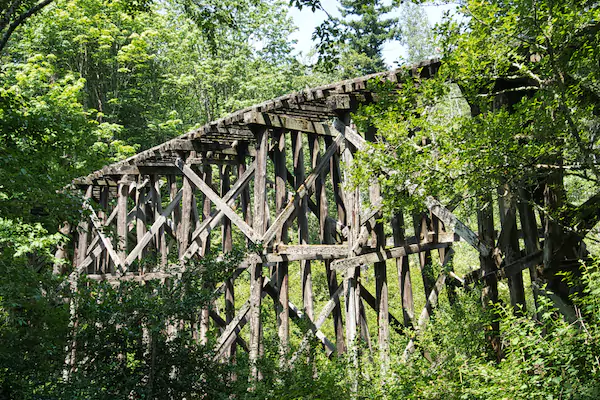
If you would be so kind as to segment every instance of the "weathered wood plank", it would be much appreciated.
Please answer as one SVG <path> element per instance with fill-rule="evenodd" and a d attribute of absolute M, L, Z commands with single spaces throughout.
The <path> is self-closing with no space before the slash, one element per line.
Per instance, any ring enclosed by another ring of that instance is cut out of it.
<path fill-rule="evenodd" d="M 445 272 L 442 272 L 439 276 L 432 290 L 427 299 L 425 306 L 421 312 L 415 329 L 418 336 L 424 329 L 431 316 L 433 309 L 437 304 L 440 293 L 444 287 L 447 276 Z M 413 339 L 410 340 L 403 353 L 402 362 L 406 363 L 415 350 L 415 344 Z M 442 271 L 447 264 L 451 262 L 454 254 L 454 249 L 450 248 L 447 253 L 445 262 L 442 266 Z"/>
<path fill-rule="evenodd" d="M 264 128 L 255 128 L 254 132 L 256 139 L 256 168 L 254 184 L 254 231 L 258 237 L 262 236 L 266 229 L 266 207 L 267 201 L 266 194 L 267 190 L 266 183 L 268 148 L 268 131 Z M 261 308 L 263 286 L 262 263 L 256 263 L 250 267 L 251 276 L 250 281 L 251 286 L 250 291 L 250 351 L 249 355 L 250 371 L 250 381 L 256 381 L 259 377 L 259 373 L 257 363 L 260 353 L 260 339 L 262 335 Z"/>
<path fill-rule="evenodd" d="M 276 265 L 276 280 L 277 298 L 275 301 L 277 305 L 277 314 L 280 360 L 281 365 L 287 364 L 287 356 L 289 345 L 289 321 L 290 315 L 288 306 L 289 300 L 289 286 L 288 265 L 287 261 L 282 261 Z M 275 184 L 275 212 L 278 216 L 283 210 L 287 199 L 287 194 L 286 183 L 287 179 L 286 156 L 286 136 L 284 130 L 275 130 L 273 133 L 275 145 L 274 150 Z M 288 239 L 288 224 L 284 223 L 276 233 L 276 242 L 286 244 Z"/>
<path fill-rule="evenodd" d="M 398 247 L 367 253 L 341 260 L 337 260 L 332 263 L 332 268 L 338 271 L 343 271 L 366 264 L 371 264 L 376 262 L 383 261 L 393 258 L 397 258 L 429 250 L 449 247 L 452 243 L 429 243 L 427 244 L 415 244 Z"/>
<path fill-rule="evenodd" d="M 435 199 L 429 195 L 426 200 L 426 204 L 430 211 L 438 217 L 445 224 L 447 229 L 451 229 L 464 239 L 465 241 L 478 250 L 481 255 L 485 257 L 490 255 L 492 250 L 490 246 L 481 241 L 478 236 L 463 223 L 451 212 Z"/>
<path fill-rule="evenodd" d="M 312 282 L 312 273 L 310 260 L 301 260 L 300 267 L 302 294 L 304 311 L 308 318 L 314 320 L 314 305 Z M 292 139 L 293 167 L 294 175 L 288 178 L 294 179 L 292 183 L 295 190 L 299 189 L 305 179 L 304 159 L 304 155 L 302 137 L 296 130 L 291 133 Z M 307 199 L 305 198 L 300 200 L 297 209 L 298 240 L 299 246 L 307 246 L 309 235 L 308 226 L 308 217 L 307 219 L 308 208 Z M 301 253 L 301 251 L 297 251 L 294 253 Z M 281 251 L 278 247 L 276 251 Z"/>
<path fill-rule="evenodd" d="M 516 204 L 511 190 L 508 185 L 504 185 L 499 188 L 499 197 L 498 199 L 502 232 L 499 237 L 499 244 L 503 251 L 505 258 L 505 263 L 510 264 L 520 257 L 519 239 L 517 234 L 516 213 Z M 526 310 L 526 306 L 524 286 L 522 272 L 518 272 L 507 277 L 511 303 L 516 313 L 524 313 Z"/>
<path fill-rule="evenodd" d="M 330 298 L 323 308 L 317 319 L 313 325 L 315 329 L 319 330 L 331 313 L 332 313 L 336 306 L 339 306 L 339 297 L 343 290 L 343 286 L 339 286 L 335 292 L 330 296 Z M 312 330 L 309 332 L 305 333 L 298 349 L 290 359 L 290 365 L 293 365 L 298 358 L 301 353 L 305 351 L 309 343 L 311 337 L 309 333 L 316 333 Z M 328 351 L 327 356 L 330 357 L 335 349 L 331 351 L 326 347 Z M 320 339 L 323 343 L 323 339 L 319 338 Z"/>
<path fill-rule="evenodd" d="M 396 258 L 396 263 L 398 278 L 398 282 L 402 298 L 403 318 L 405 326 L 411 326 L 414 319 L 414 303 L 408 256 L 404 256 Z M 402 211 L 395 214 L 392 220 L 393 242 L 395 247 L 403 247 L 406 243 L 404 227 L 404 217 Z"/>
<path fill-rule="evenodd" d="M 284 114 L 278 114 L 255 111 L 250 111 L 244 114 L 244 122 L 248 124 L 264 125 L 269 127 L 309 133 L 328 136 L 334 136 L 335 134 L 327 123 L 320 122 Z"/>

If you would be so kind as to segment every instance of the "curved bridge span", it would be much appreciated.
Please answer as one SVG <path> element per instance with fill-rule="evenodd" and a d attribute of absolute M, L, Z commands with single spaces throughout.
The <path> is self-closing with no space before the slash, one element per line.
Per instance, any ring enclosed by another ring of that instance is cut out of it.
<path fill-rule="evenodd" d="M 221 297 L 214 306 L 203 310 L 198 322 L 201 341 L 212 328 L 218 333 L 216 357 L 227 359 L 240 347 L 249 352 L 251 362 L 260 356 L 262 297 L 273 297 L 276 308 L 279 341 L 284 348 L 289 345 L 290 321 L 300 320 L 305 340 L 291 359 L 296 359 L 312 334 L 318 338 L 328 355 L 352 350 L 359 335 L 370 343 L 369 326 L 376 327 L 378 348 L 385 359 L 389 349 L 390 328 L 401 332 L 404 326 L 424 327 L 442 289 L 483 280 L 492 299 L 497 280 L 508 277 L 512 302 L 525 302 L 522 271 L 529 271 L 532 281 L 537 278 L 535 267 L 542 259 L 538 241 L 538 227 L 530 205 L 520 210 L 521 232 L 517 232 L 516 213 L 509 207 L 503 217 L 500 237 L 519 234 L 535 244 L 524 249 L 522 256 L 504 260 L 495 247 L 493 217 L 490 210 L 478 211 L 479 232 L 473 232 L 436 199 L 428 198 L 428 209 L 411 217 L 415 236 L 405 236 L 406 220 L 401 213 L 386 221 L 381 220 L 379 187 L 375 184 L 346 191 L 344 165 L 351 165 L 354 153 L 376 138 L 376 132 L 358 132 L 349 117 L 361 103 L 375 101 L 366 84 L 371 79 L 382 79 L 401 84 L 406 68 L 362 77 L 291 94 L 237 112 L 75 181 L 88 200 L 89 218 L 80 222 L 74 234 L 75 249 L 71 282 L 82 273 L 95 280 L 124 280 L 175 279 L 190 259 L 204 256 L 211 249 L 226 253 L 232 250 L 234 241 L 258 244 L 229 279 L 214 288 Z M 475 248 L 480 257 L 481 268 L 462 278 L 450 269 L 455 241 L 463 241 Z M 422 279 L 427 302 L 423 310 L 415 310 L 408 256 L 415 257 Z M 250 276 L 250 296 L 242 300 L 235 291 L 234 279 L 247 272 Z M 432 60 L 408 70 L 425 78 L 435 75 L 440 61 Z M 296 305 L 289 298 L 289 278 L 300 279 L 302 302 Z M 394 284 L 402 299 L 402 309 L 389 309 L 389 287 Z M 312 276 L 317 267 L 326 273 L 326 287 L 314 287 Z M 375 290 L 372 294 L 361 282 L 361 274 L 375 277 Z M 315 293 L 327 293 L 328 301 L 319 309 L 314 308 Z M 320 329 L 331 318 L 335 332 L 327 337 Z M 445 266 L 439 276 L 432 276 L 434 258 Z M 377 321 L 367 321 L 366 306 L 374 309 Z M 387 281 L 390 267 L 398 277 L 397 283 Z M 151 266 L 141 261 L 150 255 L 158 261 Z M 368 209 L 361 205 L 367 196 L 373 206 Z M 409 344 L 404 355 L 409 357 L 415 346 Z"/>

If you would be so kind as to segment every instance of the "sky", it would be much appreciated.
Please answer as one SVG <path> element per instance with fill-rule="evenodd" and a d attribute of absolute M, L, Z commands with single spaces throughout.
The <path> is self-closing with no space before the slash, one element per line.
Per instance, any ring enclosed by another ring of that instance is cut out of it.
<path fill-rule="evenodd" d="M 314 44 L 311 39 L 314 28 L 322 23 L 327 17 L 323 11 L 317 10 L 313 13 L 309 8 L 303 8 L 301 11 L 294 7 L 290 7 L 289 13 L 298 29 L 290 38 L 297 41 L 296 48 L 297 53 L 306 55 Z M 406 50 L 398 41 L 385 43 L 383 50 L 384 59 L 389 67 L 395 67 L 394 61 L 397 61 L 401 57 L 407 55 Z M 428 16 L 430 24 L 433 25 L 441 20 L 444 11 L 448 10 L 452 10 L 456 8 L 456 4 L 444 4 L 442 5 L 423 5 Z M 321 0 L 322 6 L 330 14 L 335 17 L 340 17 L 338 9 L 339 2 L 336 0 Z M 395 11 L 387 15 L 395 17 L 399 16 L 399 11 Z"/>

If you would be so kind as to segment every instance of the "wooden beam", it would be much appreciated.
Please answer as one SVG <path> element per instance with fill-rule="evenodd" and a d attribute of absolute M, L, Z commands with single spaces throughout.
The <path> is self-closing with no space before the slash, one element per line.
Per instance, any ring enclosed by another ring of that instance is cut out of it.
<path fill-rule="evenodd" d="M 431 316 L 433 309 L 437 304 L 440 292 L 444 287 L 445 281 L 447 277 L 446 273 L 444 271 L 444 267 L 453 259 L 454 251 L 451 247 L 447 253 L 445 262 L 442 266 L 442 270 L 431 292 L 428 297 L 425 305 L 420 315 L 415 329 L 418 335 L 422 333 Z M 411 338 L 407 346 L 406 347 L 402 357 L 402 362 L 406 363 L 415 350 L 415 346 L 414 339 Z"/>
<path fill-rule="evenodd" d="M 260 378 L 257 362 L 260 355 L 260 342 L 262 335 L 261 306 L 262 301 L 263 285 L 262 263 L 256 263 L 250 267 L 250 314 L 249 318 L 250 324 L 250 350 L 249 355 L 250 371 L 249 382 L 254 382 Z M 266 221 L 267 189 L 266 185 L 267 163 L 269 145 L 268 144 L 268 133 L 266 128 L 259 128 L 255 130 L 256 144 L 256 168 L 254 184 L 254 227 L 256 234 L 262 236 L 266 229 Z"/>
<path fill-rule="evenodd" d="M 332 268 L 338 271 L 343 271 L 363 265 L 387 260 L 393 258 L 403 257 L 412 254 L 418 253 L 424 251 L 449 247 L 452 243 L 429 243 L 424 245 L 419 244 L 407 245 L 390 249 L 385 249 L 356 256 L 341 260 L 337 260 L 332 263 Z"/>
<path fill-rule="evenodd" d="M 124 268 L 123 261 L 114 249 L 110 240 L 104 235 L 103 231 L 103 227 L 98 217 L 92 207 L 88 203 L 87 207 L 91 214 L 90 218 L 103 245 L 106 250 L 107 250 L 110 257 L 115 265 L 120 271 L 121 273 L 125 272 Z"/>
<path fill-rule="evenodd" d="M 313 324 L 314 328 L 318 331 L 335 308 L 337 306 L 339 306 L 339 297 L 343 290 L 343 286 L 339 286 L 336 291 L 332 294 L 330 298 L 323 308 L 317 319 Z M 290 359 L 290 365 L 293 365 L 298 358 L 301 353 L 306 349 L 309 343 L 310 337 L 309 332 L 316 333 L 312 330 L 306 333 L 305 333 L 298 349 Z M 330 357 L 333 351 L 329 352 L 329 348 L 327 347 L 328 352 L 327 356 Z M 319 339 L 323 341 L 320 337 Z"/>
<path fill-rule="evenodd" d="M 290 301 L 288 301 L 288 309 L 291 316 L 297 321 L 301 321 L 305 324 L 308 324 L 309 328 L 321 342 L 327 350 L 328 356 L 335 351 L 335 346 L 316 326 L 312 321 L 307 318 L 305 318 L 303 313 Z M 272 285 L 269 280 L 265 278 L 266 285 L 264 286 L 266 293 L 272 297 L 274 301 L 278 301 L 277 295 L 277 291 Z"/>
<path fill-rule="evenodd" d="M 304 156 L 302 136 L 299 132 L 293 130 L 292 135 L 293 169 L 294 173 L 291 177 L 289 173 L 287 177 L 292 179 L 291 183 L 297 191 L 305 180 Z M 314 320 L 314 304 L 312 282 L 312 272 L 310 260 L 301 260 L 300 265 L 302 295 L 304 311 L 308 318 Z M 304 246 L 308 245 L 309 234 L 308 227 L 308 199 L 305 198 L 299 201 L 297 217 L 298 235 L 298 242 L 300 246 Z"/>
<path fill-rule="evenodd" d="M 327 136 L 335 136 L 336 132 L 332 130 L 329 124 L 291 116 L 287 115 L 255 111 L 250 111 L 244 114 L 244 122 L 247 124 L 253 124 L 267 126 L 273 128 L 278 128 L 287 130 L 303 132 Z"/>
<path fill-rule="evenodd" d="M 360 287 L 360 295 L 375 312 L 379 312 L 377 305 L 378 304 L 376 299 L 363 285 L 359 283 Z M 388 317 L 392 327 L 393 327 L 398 334 L 403 334 L 403 328 L 404 326 L 402 322 L 398 320 L 395 316 L 390 313 L 388 308 Z"/>
<path fill-rule="evenodd" d="M 492 251 L 491 247 L 480 240 L 478 236 L 463 223 L 451 212 L 435 199 L 429 195 L 426 200 L 426 204 L 430 211 L 440 219 L 445 224 L 447 229 L 451 229 L 464 239 L 468 243 L 477 250 L 484 258 L 490 255 Z"/>

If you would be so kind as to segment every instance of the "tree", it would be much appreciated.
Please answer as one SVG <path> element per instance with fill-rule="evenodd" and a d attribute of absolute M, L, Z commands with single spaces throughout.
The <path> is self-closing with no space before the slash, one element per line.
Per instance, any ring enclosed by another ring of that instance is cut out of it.
<path fill-rule="evenodd" d="M 416 4 L 410 1 L 406 1 L 401 4 L 400 9 L 401 10 L 400 23 L 402 27 L 402 43 L 407 46 L 408 54 L 406 61 L 410 64 L 414 64 L 433 57 L 437 54 L 435 47 L 433 35 L 433 28 L 430 24 L 426 13 L 421 4 Z"/>
<path fill-rule="evenodd" d="M 582 241 L 599 220 L 600 212 L 597 157 L 598 153 L 599 100 L 597 64 L 600 60 L 598 49 L 600 10 L 586 1 L 573 0 L 565 3 L 517 1 L 509 2 L 465 2 L 461 10 L 465 17 L 458 22 L 449 19 L 441 27 L 444 56 L 438 76 L 432 80 L 410 80 L 398 94 L 389 88 L 383 90 L 391 101 L 364 108 L 363 123 L 375 123 L 389 145 L 378 145 L 373 152 L 365 154 L 363 169 L 358 172 L 392 170 L 395 174 L 385 174 L 381 184 L 388 190 L 387 199 L 404 199 L 406 193 L 437 196 L 448 201 L 456 196 L 471 198 L 496 192 L 500 186 L 507 187 L 513 200 L 531 204 L 543 211 L 545 229 L 543 247 L 546 276 L 552 288 L 568 299 L 569 291 L 561 277 L 552 275 L 563 268 L 564 260 L 575 260 L 589 256 Z M 440 112 L 439 104 L 448 91 L 447 81 L 457 82 L 472 111 L 450 120 Z M 576 198 L 569 194 L 569 184 L 574 181 L 589 186 L 589 194 Z M 571 270 L 576 276 L 579 270 L 575 267 Z"/>
<path fill-rule="evenodd" d="M 328 14 L 319 1 L 311 0 L 296 0 L 290 2 L 300 8 L 309 7 L 314 11 L 318 9 L 326 12 L 329 18 L 314 30 L 313 39 L 318 41 L 316 48 L 319 55 L 318 64 L 326 70 L 330 71 L 337 67 L 343 77 L 357 76 L 387 69 L 382 56 L 382 47 L 385 42 L 392 40 L 399 40 L 401 36 L 397 18 L 385 18 L 385 14 L 389 13 L 395 7 L 391 5 L 386 5 L 380 0 L 341 0 L 339 10 L 343 19 L 333 17 Z"/>

